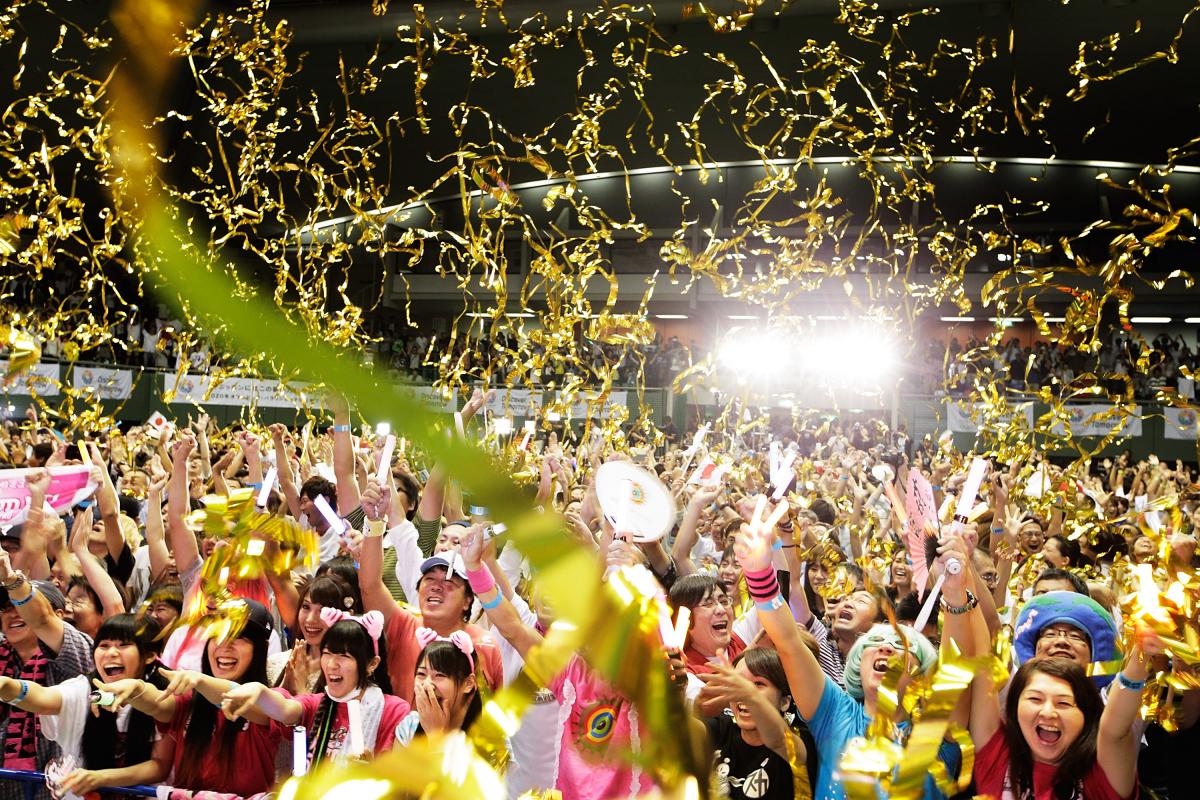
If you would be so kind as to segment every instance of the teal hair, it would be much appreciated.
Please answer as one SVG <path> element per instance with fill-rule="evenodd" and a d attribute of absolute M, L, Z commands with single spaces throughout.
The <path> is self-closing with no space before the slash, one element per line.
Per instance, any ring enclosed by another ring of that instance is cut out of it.
<path fill-rule="evenodd" d="M 924 635 L 907 625 L 894 626 L 888 623 L 877 623 L 858 639 L 849 652 L 845 663 L 844 680 L 847 693 L 856 699 L 862 700 L 864 695 L 861 679 L 861 663 L 863 651 L 868 647 L 875 647 L 885 644 L 889 644 L 898 651 L 906 650 L 911 653 L 918 659 L 922 673 L 927 672 L 936 665 L 938 657 L 936 649 Z"/>

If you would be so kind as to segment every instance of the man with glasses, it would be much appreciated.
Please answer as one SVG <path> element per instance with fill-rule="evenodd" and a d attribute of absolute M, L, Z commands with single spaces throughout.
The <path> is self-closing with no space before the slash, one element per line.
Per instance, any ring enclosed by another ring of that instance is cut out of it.
<path fill-rule="evenodd" d="M 1110 613 L 1089 597 L 1073 591 L 1051 591 L 1032 598 L 1022 609 L 1017 621 L 1014 642 L 1014 656 L 1018 665 L 1034 657 L 1050 657 L 1067 658 L 1085 667 L 1094 662 L 1107 662 L 1121 657 L 1116 647 L 1117 627 Z M 1111 675 L 1096 675 L 1092 679 L 1102 687 L 1113 679 Z"/>

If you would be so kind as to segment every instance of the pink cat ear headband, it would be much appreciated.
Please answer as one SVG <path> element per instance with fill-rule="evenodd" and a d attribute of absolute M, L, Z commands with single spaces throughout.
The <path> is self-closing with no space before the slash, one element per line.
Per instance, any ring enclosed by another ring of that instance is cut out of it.
<path fill-rule="evenodd" d="M 446 641 L 451 643 L 467 656 L 472 673 L 475 669 L 474 652 L 474 644 L 468 632 L 460 630 L 454 632 L 447 637 L 440 637 L 435 630 L 421 626 L 416 632 L 417 641 L 422 650 L 435 641 Z"/>
<path fill-rule="evenodd" d="M 322 608 L 320 615 L 321 620 L 327 625 L 331 627 L 338 622 L 344 620 L 349 620 L 357 623 L 363 627 L 372 639 L 376 656 L 380 655 L 378 643 L 384 628 L 385 621 L 381 611 L 369 611 L 360 616 L 355 616 L 335 608 L 326 606 Z"/>

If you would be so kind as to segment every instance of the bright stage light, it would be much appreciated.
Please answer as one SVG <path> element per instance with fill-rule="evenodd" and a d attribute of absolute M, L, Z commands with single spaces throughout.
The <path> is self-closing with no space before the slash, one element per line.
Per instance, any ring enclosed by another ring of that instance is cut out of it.
<path fill-rule="evenodd" d="M 817 382 L 825 385 L 866 386 L 879 385 L 892 376 L 897 360 L 893 339 L 895 334 L 883 328 L 857 327 L 830 330 L 799 330 L 784 328 L 757 330 L 742 329 L 732 332 L 718 350 L 718 364 L 742 383 L 771 383 L 777 386 L 787 383 Z"/>

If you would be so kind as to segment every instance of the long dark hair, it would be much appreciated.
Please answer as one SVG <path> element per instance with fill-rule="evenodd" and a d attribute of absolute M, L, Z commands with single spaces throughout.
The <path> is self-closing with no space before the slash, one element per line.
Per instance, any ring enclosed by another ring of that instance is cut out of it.
<path fill-rule="evenodd" d="M 417 669 L 423 664 L 453 679 L 456 686 L 460 686 L 473 674 L 470 660 L 454 643 L 444 640 L 435 640 L 424 649 L 418 658 Z M 477 677 L 476 686 L 468 705 L 462 726 L 463 730 L 468 730 L 482 712 L 482 702 L 479 689 L 480 683 Z M 479 656 L 478 651 L 475 656 Z"/>
<path fill-rule="evenodd" d="M 126 737 L 126 750 L 122 764 L 118 764 L 116 747 L 118 741 L 117 714 L 87 715 L 81 741 L 81 748 L 87 768 L 93 770 L 140 764 L 150 759 L 155 731 L 155 719 L 131 707 Z M 137 645 L 140 660 L 160 654 L 162 642 L 156 640 L 162 628 L 152 617 L 142 618 L 126 613 L 113 616 L 103 622 L 98 630 L 94 642 L 99 643 L 108 640 Z M 144 670 L 140 677 L 158 689 L 164 689 L 168 681 L 158 673 L 159 663 L 154 659 Z M 91 677 L 106 680 L 96 667 Z M 93 661 L 95 661 L 95 647 L 93 647 Z"/>
<path fill-rule="evenodd" d="M 378 648 L 362 625 L 353 620 L 341 620 L 327 630 L 322 640 L 321 651 L 339 655 L 348 655 L 355 660 L 358 676 L 358 689 L 375 684 L 386 694 L 392 694 L 392 686 L 387 666 L 386 639 L 381 632 Z M 312 729 L 312 764 L 316 765 L 324 760 L 334 717 L 334 701 L 326 694 L 322 699 L 315 714 Z M 322 670 L 316 686 L 317 693 L 325 693 L 325 678 Z M 368 675 L 369 663 L 377 654 L 381 654 L 376 669 Z M 368 745 L 374 747 L 373 742 Z"/>
<path fill-rule="evenodd" d="M 1069 800 L 1076 795 L 1076 786 L 1092 768 L 1096 757 L 1096 744 L 1099 722 L 1104 707 L 1098 690 L 1081 666 L 1071 660 L 1059 658 L 1034 658 L 1023 664 L 1015 674 L 1009 688 L 1006 704 L 1004 733 L 1010 755 L 1009 773 L 1015 797 L 1033 797 L 1033 756 L 1019 725 L 1018 710 L 1022 693 L 1035 673 L 1042 673 L 1066 682 L 1072 690 L 1076 704 L 1083 716 L 1084 726 L 1076 740 L 1068 747 L 1058 764 L 1053 787 L 1055 797 L 1059 800 Z"/>
<path fill-rule="evenodd" d="M 226 786 L 233 770 L 235 746 L 239 735 L 249 723 L 244 721 L 226 722 L 214 747 L 214 735 L 220 710 L 198 692 L 193 692 L 190 713 L 174 783 L 179 787 L 192 790 L 213 788 L 203 785 L 202 766 L 207 756 L 213 753 L 213 762 L 220 772 L 215 786 Z M 257 635 L 246 635 L 250 626 L 241 636 L 253 644 L 253 654 L 248 668 L 238 683 L 256 682 L 268 685 L 267 671 L 268 637 Z M 205 642 L 202 659 L 202 673 L 209 676 L 213 674 L 208 652 L 208 642 Z"/>

